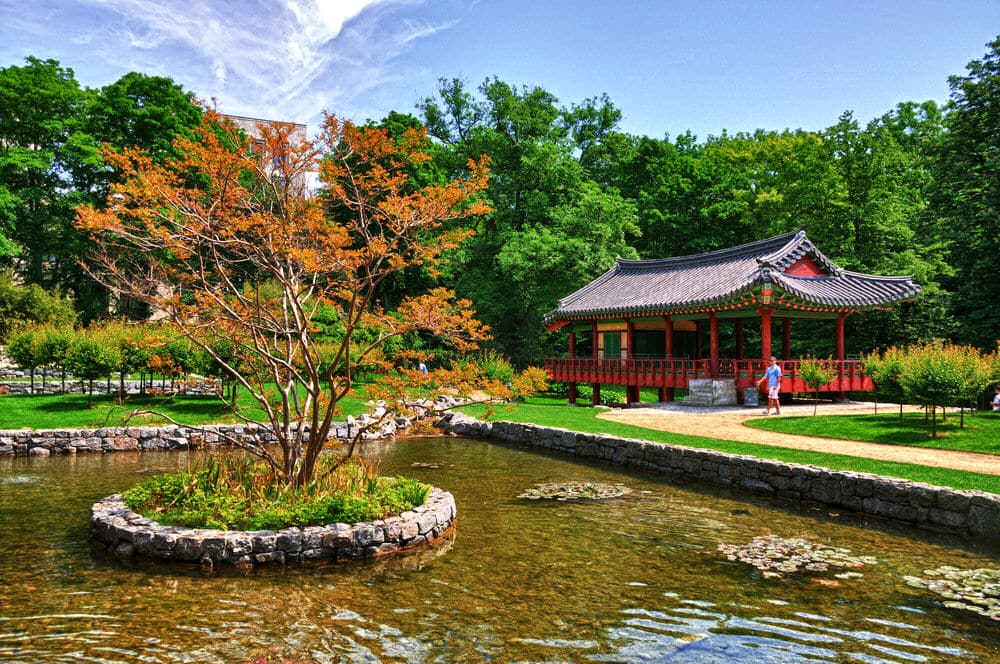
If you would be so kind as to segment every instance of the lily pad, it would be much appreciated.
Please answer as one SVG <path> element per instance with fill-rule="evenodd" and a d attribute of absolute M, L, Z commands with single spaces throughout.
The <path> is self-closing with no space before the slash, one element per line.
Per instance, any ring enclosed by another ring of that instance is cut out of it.
<path fill-rule="evenodd" d="M 911 587 L 926 590 L 944 600 L 943 605 L 948 608 L 964 610 L 982 615 L 996 621 L 1000 621 L 1000 569 L 979 568 L 975 569 L 963 569 L 951 566 L 942 566 L 937 568 L 923 571 L 927 578 L 910 576 L 904 577 L 904 582 Z"/>
<path fill-rule="evenodd" d="M 746 563 L 763 572 L 764 578 L 774 578 L 795 573 L 816 573 L 827 572 L 830 568 L 857 569 L 877 563 L 876 559 L 870 556 L 852 556 L 850 550 L 830 546 L 804 539 L 787 539 L 776 536 L 757 536 L 749 544 L 720 544 L 717 549 L 726 556 L 728 560 Z M 858 572 L 848 571 L 834 575 L 840 579 L 853 579 L 864 576 Z"/>
<path fill-rule="evenodd" d="M 631 489 L 621 484 L 608 484 L 588 482 L 568 482 L 564 483 L 548 483 L 536 484 L 534 488 L 528 489 L 517 497 L 532 500 L 539 500 L 544 499 L 561 501 L 578 500 L 599 500 L 615 498 L 631 493 Z"/>

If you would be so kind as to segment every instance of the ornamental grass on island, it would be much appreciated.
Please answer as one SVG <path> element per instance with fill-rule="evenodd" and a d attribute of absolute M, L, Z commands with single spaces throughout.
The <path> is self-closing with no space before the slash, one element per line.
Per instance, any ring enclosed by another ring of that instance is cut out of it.
<path fill-rule="evenodd" d="M 371 521 L 402 513 L 425 503 L 431 487 L 412 479 L 400 477 L 380 477 L 376 467 L 365 459 L 353 458 L 346 461 L 334 454 L 326 454 L 320 457 L 314 478 L 304 486 L 294 487 L 276 480 L 273 470 L 267 464 L 246 455 L 228 454 L 208 458 L 203 468 L 192 472 L 169 473 L 149 478 L 123 493 L 126 505 L 143 516 L 166 525 L 225 530 L 273 530 L 291 527 Z"/>

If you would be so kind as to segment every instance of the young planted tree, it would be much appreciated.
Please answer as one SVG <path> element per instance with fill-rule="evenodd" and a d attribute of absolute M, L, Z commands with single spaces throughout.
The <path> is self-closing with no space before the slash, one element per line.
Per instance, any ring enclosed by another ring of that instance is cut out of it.
<path fill-rule="evenodd" d="M 77 335 L 68 351 L 67 361 L 72 372 L 77 378 L 88 382 L 88 393 L 92 398 L 94 381 L 102 378 L 109 379 L 110 375 L 121 365 L 120 356 L 116 347 L 112 347 L 98 330 L 90 330 Z"/>
<path fill-rule="evenodd" d="M 836 374 L 833 365 L 832 358 L 824 360 L 819 359 L 807 358 L 800 363 L 799 370 L 799 376 L 814 393 L 814 416 L 816 415 L 818 403 L 818 392 L 819 388 L 831 382 Z"/>
<path fill-rule="evenodd" d="M 964 413 L 966 406 L 975 409 L 977 400 L 986 388 L 993 382 L 992 369 L 994 358 L 990 355 L 984 355 L 976 348 L 968 346 L 951 346 L 946 349 L 951 355 L 958 369 L 963 382 L 957 400 L 960 407 L 960 428 L 964 428 Z"/>
<path fill-rule="evenodd" d="M 49 325 L 41 328 L 37 346 L 38 361 L 41 366 L 54 366 L 59 368 L 61 373 L 61 391 L 65 393 L 66 389 L 65 383 L 66 381 L 67 361 L 74 335 L 74 331 L 67 327 L 57 327 Z M 43 392 L 45 377 L 43 373 Z"/>
<path fill-rule="evenodd" d="M 33 393 L 35 369 L 40 365 L 39 347 L 40 332 L 38 328 L 25 328 L 10 337 L 6 352 L 20 368 L 29 370 L 31 392 Z"/>
<path fill-rule="evenodd" d="M 904 394 L 900 379 L 906 359 L 906 352 L 902 349 L 895 347 L 890 347 L 882 354 L 874 353 L 865 357 L 864 362 L 865 371 L 872 379 L 875 385 L 875 414 L 877 415 L 878 400 L 880 396 L 889 401 L 897 401 L 899 405 L 899 418 L 903 419 L 903 410 Z"/>
<path fill-rule="evenodd" d="M 408 175 L 414 165 L 430 161 L 426 133 L 410 128 L 394 139 L 387 130 L 361 126 L 327 115 L 317 140 L 293 141 L 290 126 L 261 126 L 257 143 L 209 110 L 192 136 L 174 141 L 177 157 L 156 161 L 133 148 L 104 155 L 123 175 L 102 207 L 80 207 L 77 226 L 96 237 L 86 263 L 99 281 L 160 311 L 266 412 L 266 422 L 278 442 L 277 448 L 253 444 L 247 448 L 273 470 L 275 480 L 296 487 L 310 482 L 338 410 L 338 403 L 353 390 L 356 364 L 370 362 L 387 340 L 421 329 L 462 350 L 470 350 L 488 331 L 472 317 L 471 304 L 442 289 L 409 295 L 391 312 L 375 298 L 381 283 L 412 265 L 436 271 L 446 250 L 456 248 L 468 234 L 456 221 L 488 210 L 478 199 L 488 180 L 485 159 L 469 161 L 465 176 L 440 184 L 416 185 Z M 341 332 L 330 357 L 315 342 L 315 317 L 321 309 L 339 318 Z M 318 170 L 321 187 L 317 195 L 307 195 L 306 179 Z M 410 373 L 397 371 L 384 360 L 385 375 L 395 380 Z M 355 437 L 344 458 L 354 451 Z"/>
<path fill-rule="evenodd" d="M 931 409 L 932 437 L 937 437 L 936 420 L 936 408 L 954 405 L 960 397 L 964 382 L 960 366 L 950 348 L 940 343 L 935 343 L 908 349 L 900 378 L 904 392 L 910 399 Z"/>

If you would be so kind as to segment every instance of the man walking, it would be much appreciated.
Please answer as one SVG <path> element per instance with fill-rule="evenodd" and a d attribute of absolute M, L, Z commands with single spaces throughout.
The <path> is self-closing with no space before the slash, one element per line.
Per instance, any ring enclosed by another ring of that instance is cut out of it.
<path fill-rule="evenodd" d="M 765 373 L 765 377 L 768 383 L 768 398 L 767 409 L 762 413 L 765 415 L 770 415 L 770 410 L 773 405 L 776 415 L 780 415 L 780 405 L 779 396 L 782 373 L 782 369 L 778 366 L 775 356 L 769 358 L 770 364 Z"/>

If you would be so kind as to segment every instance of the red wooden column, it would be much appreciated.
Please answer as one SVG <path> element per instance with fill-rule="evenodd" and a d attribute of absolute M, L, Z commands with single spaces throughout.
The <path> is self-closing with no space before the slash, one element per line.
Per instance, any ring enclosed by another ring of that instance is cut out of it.
<path fill-rule="evenodd" d="M 575 330 L 571 329 L 568 334 L 568 355 L 571 360 L 575 358 L 576 354 L 576 339 Z M 577 384 L 574 380 L 568 383 L 568 400 L 569 404 L 574 405 L 577 403 Z M 572 369 L 575 374 L 575 367 Z"/>
<path fill-rule="evenodd" d="M 835 346 L 836 359 L 843 362 L 845 358 L 845 323 L 846 313 L 842 312 L 838 314 L 836 321 Z"/>
<path fill-rule="evenodd" d="M 702 359 L 702 321 L 695 321 L 695 359 L 698 360 Z"/>
<path fill-rule="evenodd" d="M 786 317 L 787 318 L 782 318 L 782 359 L 786 361 L 791 359 L 790 352 L 790 319 Z"/>
<path fill-rule="evenodd" d="M 845 326 L 846 312 L 839 312 L 836 320 L 835 343 L 835 350 L 836 358 L 840 363 L 840 369 L 838 379 L 840 383 L 840 387 L 843 387 L 844 366 L 843 362 L 845 359 Z M 837 400 L 846 400 L 846 395 L 842 389 L 837 392 Z"/>
<path fill-rule="evenodd" d="M 772 308 L 758 308 L 757 310 L 761 317 L 761 357 L 766 364 L 771 354 L 771 319 L 774 309 Z"/>
<path fill-rule="evenodd" d="M 596 366 L 599 356 L 599 341 L 598 324 L 597 320 L 591 320 L 592 330 L 592 341 L 593 355 Z M 600 401 L 600 383 L 595 381 L 592 385 L 592 405 L 599 405 Z"/>
<path fill-rule="evenodd" d="M 709 313 L 710 333 L 710 374 L 712 378 L 717 378 L 719 371 L 719 324 L 718 319 L 714 311 Z"/>
<path fill-rule="evenodd" d="M 744 331 L 742 318 L 735 321 L 735 341 L 736 345 L 735 352 L 737 361 L 743 359 L 744 353 Z"/>
<path fill-rule="evenodd" d="M 667 368 L 673 361 L 674 347 L 673 328 L 673 322 L 671 316 L 664 316 L 665 326 L 665 354 L 666 358 L 665 362 L 664 373 L 666 373 Z M 659 398 L 661 402 L 669 402 L 674 400 L 674 387 L 659 387 Z"/>
<path fill-rule="evenodd" d="M 635 384 L 628 384 L 626 388 L 626 397 L 628 404 L 641 402 L 639 385 L 637 375 L 633 373 L 636 370 L 633 362 L 626 362 L 626 373 L 630 375 L 629 382 Z M 626 359 L 631 361 L 635 356 L 635 325 L 633 319 L 626 319 L 626 342 L 627 346 Z"/>

